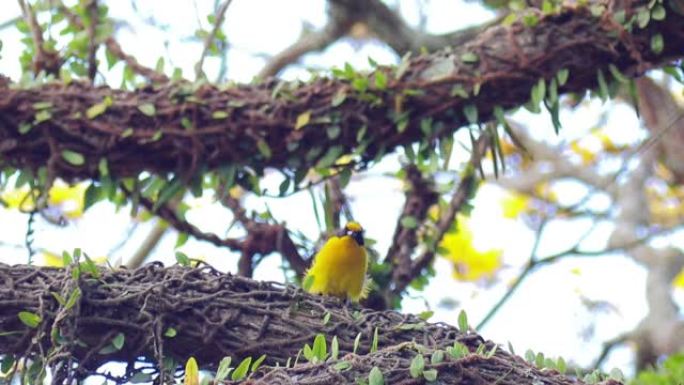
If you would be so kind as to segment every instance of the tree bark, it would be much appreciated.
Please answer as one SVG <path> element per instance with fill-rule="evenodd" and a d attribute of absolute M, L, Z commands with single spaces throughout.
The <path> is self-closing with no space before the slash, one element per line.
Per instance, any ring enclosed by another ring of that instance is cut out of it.
<path fill-rule="evenodd" d="M 387 383 L 419 384 L 425 382 L 422 375 L 414 379 L 410 373 L 411 360 L 418 354 L 425 355 L 425 370 L 436 369 L 439 380 L 446 384 L 572 384 L 576 382 L 552 370 L 541 370 L 500 348 L 471 331 L 462 332 L 449 325 L 428 323 L 415 316 L 391 311 L 373 311 L 346 304 L 334 298 L 311 295 L 291 286 L 253 280 L 221 273 L 209 267 L 194 268 L 175 266 L 165 268 L 155 262 L 135 270 L 119 269 L 101 269 L 95 273 L 82 264 L 63 269 L 19 265 L 11 267 L 0 263 L 0 348 L 0 354 L 41 359 L 55 370 L 69 362 L 77 378 L 93 375 L 102 364 L 113 361 L 131 363 L 175 359 L 175 365 L 182 364 L 193 355 L 203 368 L 214 369 L 224 356 L 231 356 L 233 360 L 266 355 L 264 365 L 280 365 L 281 369 L 266 367 L 254 373 L 246 383 L 293 384 L 305 377 L 313 384 L 326 383 L 352 384 L 359 378 L 367 378 L 372 367 L 378 367 Z M 316 364 L 294 365 L 306 361 L 299 350 L 307 343 L 311 344 L 317 334 L 325 335 L 329 347 L 336 336 L 339 343 L 339 359 Z M 457 341 L 468 348 L 469 353 L 456 359 L 445 352 Z M 17 316 L 20 311 L 32 313 L 40 317 L 39 323 L 30 328 Z M 121 333 L 124 337 L 122 346 L 112 350 L 113 341 Z M 431 361 L 432 354 L 440 349 L 445 359 Z M 131 380 L 132 370 L 118 381 Z"/>
<path fill-rule="evenodd" d="M 631 33 L 614 20 L 616 11 L 625 11 L 627 20 L 646 4 L 632 3 L 624 10 L 618 1 L 599 1 L 591 3 L 593 9 L 608 9 L 596 18 L 587 7 L 566 7 L 556 14 L 540 15 L 537 25 L 529 27 L 519 23 L 489 28 L 466 44 L 405 60 L 397 69 L 382 67 L 367 75 L 351 71 L 332 78 L 318 78 L 305 84 L 269 80 L 260 84 L 221 87 L 204 84 L 169 84 L 128 91 L 93 86 L 78 82 L 67 84 L 51 83 L 20 88 L 0 83 L 0 162 L 8 166 L 35 171 L 48 164 L 48 174 L 65 178 L 97 178 L 100 159 L 107 159 L 111 174 L 118 177 L 138 175 L 142 171 L 173 173 L 189 178 L 199 170 L 214 169 L 227 165 L 247 167 L 260 174 L 266 167 L 277 168 L 289 173 L 329 164 L 342 154 L 360 154 L 359 167 L 397 147 L 421 140 L 429 143 L 442 136 L 451 134 L 468 121 L 463 109 L 476 107 L 478 121 L 490 119 L 495 107 L 514 108 L 528 102 L 532 88 L 542 79 L 549 85 L 560 70 L 569 70 L 569 81 L 558 88 L 558 93 L 583 92 L 596 86 L 598 70 L 610 80 L 609 64 L 631 78 L 684 55 L 684 18 L 669 9 L 665 21 L 652 20 L 644 30 L 633 25 Z M 658 55 L 651 50 L 652 37 L 658 34 L 663 37 L 664 48 Z"/>

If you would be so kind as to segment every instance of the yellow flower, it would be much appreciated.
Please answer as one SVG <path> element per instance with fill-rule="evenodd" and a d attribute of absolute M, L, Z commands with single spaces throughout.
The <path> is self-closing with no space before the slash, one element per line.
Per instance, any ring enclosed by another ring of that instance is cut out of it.
<path fill-rule="evenodd" d="M 475 281 L 485 278 L 492 279 L 502 265 L 501 257 L 502 251 L 498 249 L 480 250 L 473 246 L 473 234 L 469 226 L 466 216 L 459 215 L 457 219 L 458 232 L 446 234 L 440 244 L 444 257 L 452 262 L 454 269 L 453 274 L 456 279 L 466 281 Z"/>
<path fill-rule="evenodd" d="M 675 288 L 682 289 L 684 289 L 684 269 L 682 269 L 674 279 L 673 278 L 672 284 Z"/>
<path fill-rule="evenodd" d="M 592 151 L 585 147 L 580 145 L 578 141 L 573 141 L 570 145 L 570 149 L 576 154 L 580 156 L 583 165 L 589 165 L 594 163 L 597 157 L 597 153 Z"/>
<path fill-rule="evenodd" d="M 513 192 L 509 192 L 506 197 L 503 198 L 501 203 L 504 217 L 510 219 L 514 219 L 518 217 L 528 209 L 531 199 L 530 197 L 526 195 Z"/>
<path fill-rule="evenodd" d="M 83 214 L 84 204 L 84 195 L 87 187 L 87 183 L 81 183 L 71 186 L 60 180 L 57 180 L 53 185 L 49 191 L 48 204 L 51 208 L 56 208 L 66 217 L 70 219 L 80 218 Z M 38 196 L 39 192 L 35 189 L 32 195 L 27 185 L 24 187 L 3 192 L 1 198 L 9 209 L 19 209 L 25 211 L 32 211 L 35 207 L 34 197 Z"/>

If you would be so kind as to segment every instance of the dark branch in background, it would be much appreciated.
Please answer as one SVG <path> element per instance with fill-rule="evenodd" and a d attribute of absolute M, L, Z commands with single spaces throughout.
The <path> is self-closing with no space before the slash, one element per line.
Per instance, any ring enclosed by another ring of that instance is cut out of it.
<path fill-rule="evenodd" d="M 174 172 L 186 175 L 201 166 L 211 170 L 224 165 L 248 166 L 260 174 L 266 166 L 288 171 L 311 168 L 331 151 L 341 154 L 359 152 L 366 162 L 397 147 L 426 138 L 421 126 L 426 119 L 432 119 L 430 138 L 451 134 L 467 121 L 461 111 L 468 105 L 477 106 L 479 120 L 489 120 L 495 107 L 512 108 L 528 102 L 531 88 L 542 78 L 550 80 L 562 69 L 569 69 L 570 79 L 558 92 L 582 92 L 596 85 L 596 72 L 612 64 L 629 76 L 639 75 L 636 71 L 659 65 L 684 54 L 683 19 L 672 11 L 664 22 L 651 21 L 648 28 L 626 34 L 606 18 L 594 18 L 586 7 L 565 8 L 561 14 L 542 17 L 535 27 L 527 27 L 517 24 L 490 28 L 469 43 L 430 55 L 416 57 L 401 65 L 401 71 L 382 67 L 369 76 L 366 91 L 355 90 L 353 80 L 319 79 L 303 85 L 273 81 L 222 90 L 212 86 L 169 85 L 129 92 L 94 87 L 74 82 L 67 86 L 51 84 L 28 89 L 0 88 L 0 161 L 11 167 L 38 170 L 52 154 L 44 136 L 48 133 L 57 141 L 57 149 L 78 152 L 86 158 L 83 165 L 72 165 L 58 155 L 55 161 L 55 174 L 66 179 L 96 177 L 98 160 L 108 158 L 112 176 L 134 176 L 145 170 L 162 173 Z M 20 134 L 19 126 L 34 123 L 36 102 L 53 102 L 51 117 L 26 134 Z M 78 114 L 103 101 L 108 95 L 114 103 L 94 119 L 84 119 Z M 650 52 L 651 37 L 655 32 L 669 37 L 661 56 Z M 332 124 L 340 126 L 340 133 L 335 140 L 328 139 L 325 128 Z M 310 115 L 308 124 L 295 128 L 299 116 Z M 461 87 L 470 97 L 451 95 L 455 87 Z M 463 62 L 462 56 L 476 55 L 478 62 Z M 386 79 L 386 87 L 376 87 L 378 76 Z M 183 117 L 192 124 L 192 131 L 183 126 Z M 140 105 L 153 105 L 154 109 L 139 110 Z M 397 114 L 404 115 L 406 123 L 397 122 Z M 366 136 L 359 138 L 359 130 L 366 126 Z M 368 103 L 367 97 L 377 98 L 377 103 Z M 635 59 L 634 49 L 641 53 Z"/>
<path fill-rule="evenodd" d="M 472 40 L 480 33 L 490 27 L 499 23 L 504 17 L 498 17 L 492 21 L 478 26 L 438 35 L 425 33 L 408 25 L 399 14 L 391 9 L 383 2 L 379 0 L 328 0 L 331 7 L 343 9 L 357 21 L 362 22 L 376 35 L 378 39 L 388 45 L 401 56 L 408 52 L 418 53 L 424 49 L 430 52 L 439 50 L 449 46 L 456 47 Z"/>
<path fill-rule="evenodd" d="M 62 60 L 57 52 L 46 50 L 43 37 L 43 32 L 37 19 L 34 9 L 24 0 L 17 0 L 21 9 L 24 18 L 29 27 L 32 37 L 35 52 L 33 57 L 32 70 L 34 75 L 38 75 L 42 71 L 49 75 L 59 76 L 59 72 L 62 64 Z"/>
<path fill-rule="evenodd" d="M 310 264 L 302 258 L 296 245 L 283 224 L 259 222 L 255 219 L 248 217 L 245 210 L 239 200 L 232 197 L 228 194 L 222 193 L 225 196 L 219 201 L 225 206 L 229 208 L 233 213 L 236 220 L 240 223 L 247 233 L 245 239 L 241 241 L 240 251 L 241 255 L 238 261 L 238 274 L 247 277 L 252 277 L 255 264 L 254 258 L 257 254 L 263 256 L 276 252 L 280 253 L 299 277 L 303 276 L 304 273 Z"/>
<path fill-rule="evenodd" d="M 184 219 L 179 218 L 174 208 L 168 203 L 161 205 L 155 211 L 155 204 L 153 200 L 140 196 L 135 196 L 143 207 L 167 222 L 179 232 L 187 233 L 197 239 L 209 242 L 217 246 L 241 253 L 240 273 L 246 276 L 251 275 L 253 266 L 252 261 L 253 256 L 257 254 L 264 256 L 274 252 L 279 252 L 300 277 L 308 267 L 307 261 L 303 260 L 296 246 L 289 235 L 286 228 L 280 224 L 260 223 L 247 217 L 244 211 L 237 201 L 229 197 L 224 199 L 223 203 L 232 210 L 247 232 L 245 239 L 227 238 L 222 238 L 215 234 L 204 232 Z M 135 194 L 122 185 L 120 187 L 129 198 L 133 198 Z"/>
<path fill-rule="evenodd" d="M 99 21 L 98 5 L 97 0 L 89 0 L 87 7 L 89 18 L 89 22 L 87 26 L 88 42 L 88 77 L 93 84 L 97 73 L 97 64 L 96 55 L 98 47 L 96 32 Z"/>
<path fill-rule="evenodd" d="M 326 190 L 330 200 L 329 204 L 332 211 L 331 215 L 332 223 L 332 227 L 335 229 L 342 228 L 341 217 L 343 213 L 348 220 L 353 220 L 353 217 L 348 200 L 340 184 L 339 176 L 336 176 L 326 180 L 324 187 Z"/>
<path fill-rule="evenodd" d="M 400 296 L 413 279 L 421 275 L 422 271 L 433 263 L 437 247 L 445 235 L 454 224 L 458 212 L 462 210 L 464 206 L 473 195 L 477 187 L 477 177 L 476 170 L 479 168 L 480 162 L 487 150 L 491 139 L 489 134 L 483 133 L 473 144 L 472 154 L 463 176 L 457 188 L 452 195 L 447 207 L 441 214 L 437 223 L 434 236 L 435 244 L 431 245 L 411 262 L 408 272 L 399 274 L 395 274 L 392 291 L 394 295 Z"/>
<path fill-rule="evenodd" d="M 354 21 L 343 7 L 338 7 L 331 3 L 328 15 L 329 20 L 325 27 L 320 31 L 314 31 L 303 30 L 301 35 L 297 41 L 276 55 L 271 58 L 257 76 L 260 78 L 265 78 L 277 75 L 283 68 L 297 61 L 303 56 L 308 53 L 323 50 L 346 34 Z"/>
<path fill-rule="evenodd" d="M 155 205 L 154 201 L 148 198 L 140 196 L 136 196 L 142 206 L 150 212 L 156 215 L 167 222 L 178 231 L 186 233 L 197 239 L 206 241 L 220 247 L 224 247 L 234 251 L 241 251 L 241 244 L 240 240 L 231 238 L 221 238 L 215 234 L 203 232 L 195 226 L 184 220 L 179 218 L 174 208 L 169 204 L 164 204 L 155 209 Z M 120 187 L 129 198 L 134 197 L 134 193 L 121 184 Z"/>
<path fill-rule="evenodd" d="M 204 42 L 203 50 L 199 59 L 195 66 L 195 74 L 197 79 L 206 78 L 203 68 L 204 61 L 212 46 L 216 37 L 217 33 L 222 27 L 223 23 L 225 19 L 225 15 L 228 8 L 232 2 L 232 0 L 225 0 L 216 11 L 214 22 L 214 26 L 209 34 L 206 38 Z"/>
<path fill-rule="evenodd" d="M 503 385 L 542 383 L 552 385 L 582 384 L 553 371 L 541 370 L 499 348 L 493 353 L 494 344 L 471 332 L 463 333 L 446 324 L 430 324 L 415 316 L 395 312 L 351 309 L 336 298 L 308 294 L 291 286 L 256 281 L 221 273 L 209 267 L 198 268 L 164 267 L 155 262 L 138 269 L 99 270 L 97 280 L 83 268 L 75 278 L 73 266 L 63 269 L 0 265 L 0 326 L 14 332 L 0 334 L 0 354 L 14 354 L 20 359 L 42 359 L 52 344 L 53 331 L 59 331 L 61 352 L 69 348 L 68 355 L 51 355 L 47 361 L 58 383 L 71 376 L 80 379 L 96 373 L 103 364 L 116 361 L 128 363 L 126 374 L 115 382 L 128 382 L 141 366 L 161 370 L 160 356 L 174 362 L 163 375 L 170 375 L 191 356 L 195 357 L 203 369 L 213 369 L 224 356 L 231 356 L 236 363 L 248 356 L 255 357 L 266 354 L 264 365 L 283 365 L 296 357 L 305 343 L 311 343 L 317 334 L 338 338 L 339 356 L 352 363 L 351 374 L 333 369 L 334 361 L 320 366 L 302 364 L 285 371 L 264 367 L 255 377 L 264 377 L 263 383 L 294 383 L 297 373 L 311 370 L 312 376 L 327 368 L 328 375 L 338 379 L 324 383 L 353 383 L 345 379 L 357 372 L 362 379 L 368 376 L 368 365 L 386 366 L 398 363 L 386 376 L 405 374 L 416 352 L 443 350 L 457 342 L 466 346 L 470 354 L 455 361 L 446 354 L 441 364 L 426 359 L 426 369 L 434 367 L 446 384 L 462 384 L 464 378 L 472 378 L 474 383 L 495 383 Z M 40 321 L 35 328 L 27 326 L 16 316 L 20 310 L 38 314 Z M 123 334 L 125 343 L 120 348 L 102 352 L 119 332 Z M 74 307 L 59 302 L 55 293 L 67 299 L 74 290 L 79 290 Z M 285 374 L 289 374 L 290 382 L 276 382 Z M 374 338 L 380 350 L 371 354 Z M 484 352 L 474 353 L 483 344 Z M 359 334 L 358 350 L 354 344 Z"/>
<path fill-rule="evenodd" d="M 411 282 L 416 276 L 411 277 L 411 258 L 418 244 L 416 226 L 425 221 L 430 207 L 437 202 L 439 197 L 435 189 L 433 178 L 424 176 L 420 170 L 412 163 L 403 168 L 406 174 L 405 178 L 408 185 L 404 205 L 395 229 L 391 244 L 385 257 L 385 263 L 389 263 L 392 268 L 392 282 Z M 414 227 L 403 223 L 407 220 L 415 224 Z"/>
<path fill-rule="evenodd" d="M 167 76 L 139 63 L 136 58 L 130 55 L 126 54 L 118 42 L 111 36 L 110 36 L 105 39 L 104 44 L 107 49 L 116 57 L 125 62 L 128 67 L 135 73 L 144 77 L 156 83 L 164 84 L 170 80 Z M 66 16 L 70 24 L 81 30 L 85 28 L 83 23 L 78 16 L 71 11 L 61 0 L 55 0 L 57 9 Z"/>

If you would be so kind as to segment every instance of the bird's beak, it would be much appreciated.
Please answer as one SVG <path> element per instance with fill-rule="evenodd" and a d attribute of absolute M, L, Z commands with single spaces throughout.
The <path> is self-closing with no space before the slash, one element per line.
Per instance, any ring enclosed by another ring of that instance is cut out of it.
<path fill-rule="evenodd" d="M 352 232 L 351 237 L 355 240 L 358 245 L 362 246 L 364 245 L 364 241 L 363 232 Z"/>

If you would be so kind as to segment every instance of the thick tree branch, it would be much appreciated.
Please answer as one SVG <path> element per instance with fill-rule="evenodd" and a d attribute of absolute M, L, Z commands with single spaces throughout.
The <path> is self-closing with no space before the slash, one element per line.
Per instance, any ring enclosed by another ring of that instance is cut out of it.
<path fill-rule="evenodd" d="M 627 34 L 608 17 L 596 18 L 584 7 L 567 8 L 561 14 L 544 17 L 532 28 L 519 25 L 491 27 L 468 44 L 409 60 L 397 71 L 383 67 L 370 76 L 367 89 L 349 80 L 318 79 L 301 86 L 273 81 L 255 85 L 221 89 L 210 86 L 170 85 L 127 92 L 75 83 L 65 86 L 51 84 L 28 89 L 0 88 L 0 160 L 7 165 L 35 170 L 45 165 L 52 154 L 46 138 L 54 138 L 57 151 L 75 151 L 85 156 L 85 165 L 72 165 L 56 153 L 55 175 L 66 177 L 94 177 L 100 157 L 107 157 L 113 176 L 137 175 L 140 171 L 191 173 L 201 165 L 211 169 L 227 164 L 244 165 L 259 172 L 266 167 L 301 169 L 313 166 L 327 154 L 359 152 L 366 161 L 406 143 L 451 133 L 464 123 L 463 108 L 472 104 L 478 108 L 480 119 L 488 119 L 496 106 L 512 108 L 528 101 L 531 88 L 542 78 L 550 80 L 562 69 L 568 69 L 571 77 L 559 92 L 580 92 L 595 86 L 597 70 L 611 64 L 633 77 L 646 68 L 660 65 L 684 54 L 684 21 L 672 11 L 664 22 L 651 21 L 648 28 Z M 112 105 L 103 113 L 91 119 L 82 118 L 88 109 L 106 98 L 112 98 Z M 656 55 L 649 50 L 652 35 L 661 32 L 667 42 L 661 55 Z M 36 121 L 36 102 L 52 102 L 50 118 Z M 333 140 L 329 139 L 323 127 L 338 125 L 341 133 Z M 296 122 L 302 115 L 311 117 L 306 125 L 297 127 Z M 431 122 L 430 133 L 424 133 L 426 119 Z M 358 131 L 367 126 L 366 136 L 359 138 Z M 461 87 L 470 97 L 452 91 Z M 36 126 L 23 135 L 27 124 Z M 476 56 L 478 62 L 461 58 Z M 382 82 L 384 76 L 387 86 L 375 87 Z M 183 126 L 190 121 L 192 130 Z"/>
<path fill-rule="evenodd" d="M 397 368 L 386 372 L 388 380 L 406 372 L 406 365 L 419 352 L 427 353 L 452 346 L 456 340 L 467 347 L 470 353 L 460 359 L 445 358 L 443 363 L 428 364 L 427 369 L 434 367 L 448 384 L 463 384 L 462 378 L 472 378 L 475 383 L 532 384 L 540 381 L 546 384 L 571 384 L 575 382 L 553 371 L 540 371 L 526 362 L 499 349 L 489 358 L 486 354 L 496 346 L 472 332 L 462 333 L 446 324 L 429 324 L 414 316 L 388 311 L 381 312 L 349 308 L 335 298 L 310 295 L 296 288 L 223 274 L 209 267 L 199 268 L 163 267 L 155 262 L 139 269 L 100 270 L 96 278 L 82 268 L 79 275 L 74 274 L 75 265 L 65 269 L 0 265 L 0 330 L 13 332 L 0 334 L 0 354 L 15 354 L 21 357 L 38 358 L 52 347 L 59 335 L 59 351 L 64 355 L 51 355 L 48 361 L 60 376 L 81 378 L 93 374 L 105 362 L 124 361 L 133 369 L 135 362 L 153 362 L 162 356 L 177 362 L 170 369 L 182 364 L 193 355 L 204 368 L 213 369 L 224 356 L 232 356 L 233 360 L 266 354 L 265 364 L 282 366 L 319 333 L 339 339 L 339 356 L 352 363 L 349 374 L 339 370 L 337 383 L 350 383 L 348 376 L 369 370 L 374 365 L 384 371 L 394 364 L 401 363 Z M 331 369 L 334 361 L 325 366 L 301 365 L 282 371 L 265 368 L 254 378 L 262 377 L 261 383 L 288 383 L 283 376 L 294 379 L 297 372 Z M 26 326 L 17 315 L 21 310 L 41 316 L 37 327 Z M 125 336 L 123 347 L 102 352 L 119 332 Z M 56 300 L 61 297 L 69 298 L 76 289 L 79 293 L 73 306 Z M 375 335 L 379 351 L 369 355 Z M 355 355 L 351 354 L 357 335 L 361 335 Z M 484 343 L 483 354 L 473 353 Z"/>

